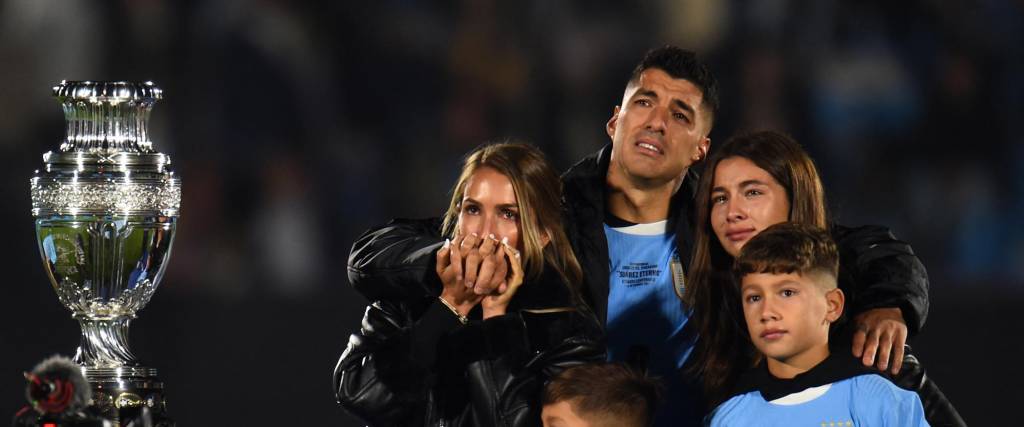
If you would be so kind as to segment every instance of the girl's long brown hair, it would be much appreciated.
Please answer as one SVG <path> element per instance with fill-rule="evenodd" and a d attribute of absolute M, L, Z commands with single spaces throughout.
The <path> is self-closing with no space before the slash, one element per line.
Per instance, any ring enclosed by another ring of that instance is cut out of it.
<path fill-rule="evenodd" d="M 696 198 L 696 215 L 695 246 L 690 264 L 690 286 L 685 289 L 683 299 L 694 311 L 692 321 L 696 322 L 699 333 L 694 369 L 703 377 L 705 392 L 713 407 L 727 397 L 739 375 L 757 362 L 758 356 L 748 337 L 738 290 L 734 287 L 730 272 L 733 259 L 722 247 L 712 228 L 710 199 L 717 166 L 723 160 L 735 157 L 745 158 L 770 174 L 786 191 L 790 208 L 789 221 L 810 224 L 828 230 L 823 186 L 813 161 L 798 143 L 786 134 L 774 131 L 762 131 L 734 136 L 710 155 L 699 183 Z"/>
<path fill-rule="evenodd" d="M 454 236 L 467 183 L 474 173 L 484 167 L 492 168 L 508 178 L 512 183 L 518 207 L 520 233 L 523 244 L 523 267 L 527 278 L 538 278 L 546 265 L 554 268 L 575 293 L 582 282 L 582 270 L 574 254 L 562 224 L 562 185 L 558 175 L 551 167 L 540 150 L 532 145 L 505 142 L 482 145 L 468 154 L 464 161 L 460 176 L 452 190 L 452 196 L 449 207 L 443 219 L 442 233 L 447 236 Z M 542 237 L 546 232 L 550 243 L 545 248 Z"/>

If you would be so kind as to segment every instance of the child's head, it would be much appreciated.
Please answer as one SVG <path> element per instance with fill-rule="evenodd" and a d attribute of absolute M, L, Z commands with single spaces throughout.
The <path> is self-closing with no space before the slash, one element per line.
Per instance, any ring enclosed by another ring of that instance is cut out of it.
<path fill-rule="evenodd" d="M 657 381 L 647 378 L 620 364 L 602 363 L 581 365 L 566 370 L 552 380 L 546 387 L 543 394 L 542 422 L 545 427 L 603 427 L 607 426 L 642 427 L 650 425 L 660 392 L 660 386 Z"/>
<path fill-rule="evenodd" d="M 827 232 L 809 224 L 781 223 L 765 229 L 745 245 L 733 265 L 734 279 L 739 286 L 745 320 L 752 342 L 769 360 L 769 369 L 773 360 L 792 366 L 812 367 L 828 356 L 828 334 L 830 324 L 840 318 L 845 300 L 842 291 L 837 288 L 838 264 L 838 252 L 835 244 Z"/>

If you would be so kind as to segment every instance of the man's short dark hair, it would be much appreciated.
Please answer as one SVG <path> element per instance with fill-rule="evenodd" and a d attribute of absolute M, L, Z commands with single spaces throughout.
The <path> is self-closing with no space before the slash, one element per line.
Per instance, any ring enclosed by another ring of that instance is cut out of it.
<path fill-rule="evenodd" d="M 566 370 L 556 377 L 545 387 L 541 403 L 545 406 L 565 401 L 569 403 L 575 413 L 595 426 L 613 425 L 618 426 L 641 427 L 650 425 L 661 393 L 661 386 L 658 381 L 644 376 L 622 364 L 614 363 L 597 363 L 580 365 Z"/>
<path fill-rule="evenodd" d="M 796 273 L 804 276 L 810 274 L 823 273 L 830 277 L 827 282 L 818 284 L 828 289 L 835 288 L 838 274 L 839 257 L 837 247 L 829 233 L 813 225 L 796 223 L 780 223 L 765 229 L 745 244 L 733 265 L 733 274 L 737 284 L 741 283 L 744 275 L 757 273 L 780 274 Z"/>
<path fill-rule="evenodd" d="M 639 81 L 641 74 L 645 71 L 652 68 L 663 70 L 672 78 L 688 80 L 702 91 L 702 104 L 710 113 L 712 122 L 719 108 L 719 96 L 717 82 L 714 76 L 706 65 L 694 52 L 670 45 L 652 49 L 648 51 L 640 62 L 634 69 L 628 84 L 634 84 Z"/>

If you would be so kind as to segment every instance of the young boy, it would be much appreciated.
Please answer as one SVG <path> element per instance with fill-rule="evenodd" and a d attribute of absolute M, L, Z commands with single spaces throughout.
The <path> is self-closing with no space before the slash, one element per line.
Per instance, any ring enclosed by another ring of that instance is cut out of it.
<path fill-rule="evenodd" d="M 545 388 L 542 400 L 542 421 L 544 427 L 645 427 L 651 425 L 655 407 L 662 388 L 655 380 L 642 376 L 624 365 L 615 363 L 601 363 L 580 365 L 566 370 L 554 378 Z"/>
<path fill-rule="evenodd" d="M 763 361 L 739 380 L 738 393 L 718 407 L 710 416 L 712 426 L 826 426 L 831 427 L 864 426 L 927 426 L 921 401 L 915 393 L 900 389 L 874 371 L 865 368 L 846 352 L 831 357 L 828 342 L 830 325 L 841 317 L 845 296 L 837 287 L 838 253 L 834 243 L 826 232 L 809 225 L 783 223 L 768 228 L 747 243 L 734 263 L 733 273 L 739 288 L 745 321 L 751 341 L 764 357 Z"/>

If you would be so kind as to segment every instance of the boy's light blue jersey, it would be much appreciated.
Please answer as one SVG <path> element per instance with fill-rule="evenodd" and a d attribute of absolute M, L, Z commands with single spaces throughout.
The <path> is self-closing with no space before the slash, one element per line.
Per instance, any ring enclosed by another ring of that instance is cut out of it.
<path fill-rule="evenodd" d="M 722 404 L 709 416 L 711 426 L 795 426 L 819 427 L 890 426 L 927 426 L 921 401 L 917 394 L 899 388 L 888 380 L 876 374 L 864 374 L 791 395 L 769 402 L 764 399 L 758 390 L 735 396 Z"/>

